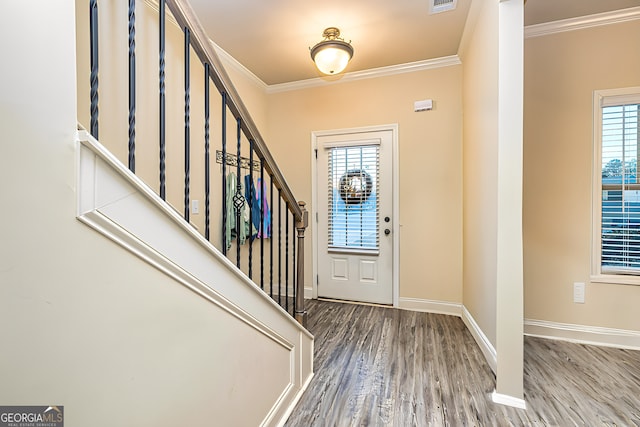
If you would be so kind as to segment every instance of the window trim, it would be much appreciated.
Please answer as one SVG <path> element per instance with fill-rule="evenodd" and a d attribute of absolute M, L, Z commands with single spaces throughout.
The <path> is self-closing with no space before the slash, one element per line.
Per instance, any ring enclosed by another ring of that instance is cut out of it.
<path fill-rule="evenodd" d="M 616 105 L 629 102 L 640 102 L 640 86 L 632 87 L 602 90 L 595 90 L 593 94 L 593 136 L 592 189 L 592 243 L 591 282 L 630 285 L 640 285 L 640 272 L 636 275 L 614 274 L 608 273 L 603 275 L 601 266 L 602 254 L 602 138 L 602 110 L 604 106 Z"/>

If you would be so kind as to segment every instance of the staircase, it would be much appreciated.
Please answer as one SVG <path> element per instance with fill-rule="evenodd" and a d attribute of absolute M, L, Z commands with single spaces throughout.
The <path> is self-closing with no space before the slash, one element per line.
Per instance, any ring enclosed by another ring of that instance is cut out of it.
<path fill-rule="evenodd" d="M 313 336 L 303 327 L 307 319 L 304 304 L 304 235 L 308 222 L 305 204 L 295 198 L 187 0 L 112 1 L 82 0 L 76 1 L 78 80 L 78 219 L 190 291 L 214 312 L 219 326 L 203 329 L 202 338 L 225 348 L 211 363 L 219 366 L 213 394 L 205 397 L 218 425 L 282 425 L 312 377 Z"/>

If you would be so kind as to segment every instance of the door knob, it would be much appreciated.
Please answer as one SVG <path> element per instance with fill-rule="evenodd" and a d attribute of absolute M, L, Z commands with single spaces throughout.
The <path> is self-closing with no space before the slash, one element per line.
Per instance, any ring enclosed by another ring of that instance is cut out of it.
<path fill-rule="evenodd" d="M 384 231 L 385 235 L 389 235 L 391 233 L 390 229 L 385 229 Z"/>

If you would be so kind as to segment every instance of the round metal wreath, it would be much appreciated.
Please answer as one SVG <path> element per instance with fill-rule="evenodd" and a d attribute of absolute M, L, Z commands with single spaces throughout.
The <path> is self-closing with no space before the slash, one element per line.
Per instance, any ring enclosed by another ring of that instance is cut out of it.
<path fill-rule="evenodd" d="M 341 199 L 348 205 L 354 205 L 363 203 L 368 199 L 371 194 L 373 183 L 371 176 L 365 171 L 361 169 L 356 169 L 345 172 L 340 179 L 339 186 L 339 191 Z"/>

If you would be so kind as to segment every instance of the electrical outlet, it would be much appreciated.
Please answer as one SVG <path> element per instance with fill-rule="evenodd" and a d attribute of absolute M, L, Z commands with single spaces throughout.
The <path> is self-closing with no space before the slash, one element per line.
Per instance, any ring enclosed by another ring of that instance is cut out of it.
<path fill-rule="evenodd" d="M 197 200 L 192 200 L 191 204 L 192 206 L 191 213 L 194 214 L 199 214 L 199 201 Z"/>
<path fill-rule="evenodd" d="M 580 282 L 576 282 L 574 283 L 573 292 L 573 302 L 576 303 L 585 303 L 585 283 Z"/>

